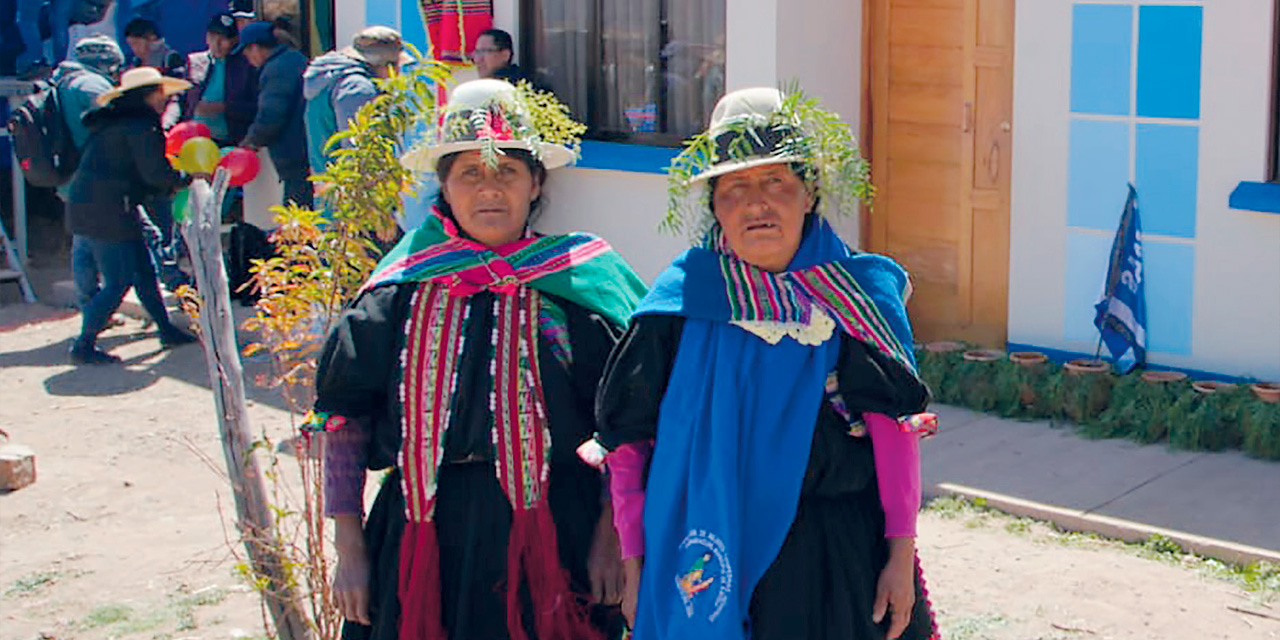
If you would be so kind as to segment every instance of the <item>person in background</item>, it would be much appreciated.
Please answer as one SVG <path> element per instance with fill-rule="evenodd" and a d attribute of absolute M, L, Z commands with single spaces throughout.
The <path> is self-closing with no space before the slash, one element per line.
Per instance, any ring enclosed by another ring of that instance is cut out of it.
<path fill-rule="evenodd" d="M 346 129 L 350 120 L 363 105 L 373 99 L 380 92 L 373 79 L 388 77 L 393 70 L 408 62 L 411 58 L 404 52 L 401 34 L 387 27 L 375 26 L 364 29 L 356 35 L 351 46 L 324 55 L 312 61 L 304 75 L 305 116 L 308 154 L 313 174 L 324 172 L 330 156 L 324 151 L 328 140 L 336 133 Z"/>
<path fill-rule="evenodd" d="M 96 340 L 131 287 L 137 291 L 138 298 L 157 325 L 162 346 L 168 348 L 193 342 L 195 338 L 169 321 L 144 238 L 139 203 L 157 194 L 170 194 L 188 180 L 166 160 L 160 116 L 170 98 L 191 86 L 184 80 L 166 77 L 154 68 L 147 67 L 125 71 L 118 86 L 97 98 L 102 107 L 86 114 L 83 121 L 90 134 L 70 189 L 67 212 L 74 245 L 81 245 L 93 255 L 104 282 L 82 308 L 82 331 L 70 350 L 71 360 L 78 364 L 115 364 L 121 360 L 97 347 Z"/>
<path fill-rule="evenodd" d="M 220 147 L 238 145 L 253 122 L 257 107 L 257 71 L 242 54 L 231 54 L 239 41 L 239 31 L 231 13 L 221 13 L 211 18 L 206 31 L 208 50 L 191 54 L 187 61 L 188 78 L 194 87 L 184 95 L 184 112 L 187 118 L 206 124 Z"/>
<path fill-rule="evenodd" d="M 259 69 L 257 112 L 240 146 L 252 149 L 266 148 L 284 187 L 284 200 L 286 204 L 291 201 L 303 207 L 312 207 L 312 186 L 308 180 L 309 165 L 303 114 L 302 77 L 308 63 L 306 57 L 295 49 L 279 43 L 274 35 L 272 23 L 259 21 L 247 25 L 240 33 L 240 43 L 234 52 L 243 54 L 250 64 Z"/>
<path fill-rule="evenodd" d="M 132 53 L 129 67 L 134 68 L 144 66 L 155 67 L 168 76 L 181 79 L 186 73 L 184 56 L 167 45 L 155 22 L 147 19 L 139 18 L 131 21 L 125 27 L 125 40 Z"/>
<path fill-rule="evenodd" d="M 252 2 L 233 2 L 231 14 L 235 20 L 237 29 L 241 30 L 250 23 L 256 21 L 257 17 Z"/>
<path fill-rule="evenodd" d="M 471 53 L 471 58 L 481 78 L 493 78 L 505 80 L 514 84 L 522 80 L 528 79 L 523 70 L 514 62 L 513 41 L 509 33 L 500 29 L 490 29 L 481 33 L 476 42 L 476 47 Z"/>
<path fill-rule="evenodd" d="M 112 89 L 117 75 L 124 62 L 123 52 L 112 38 L 105 36 L 93 36 L 79 41 L 74 46 L 71 59 L 60 63 L 50 80 L 59 92 L 62 114 L 77 150 L 83 152 L 89 133 L 82 121 L 83 116 L 97 105 L 97 98 Z M 76 290 L 78 306 L 83 307 L 99 288 L 99 272 L 92 253 L 85 244 L 73 244 L 71 259 L 72 278 Z M 57 194 L 64 203 L 69 201 L 70 183 L 58 187 Z"/>
<path fill-rule="evenodd" d="M 281 15 L 272 20 L 273 32 L 278 42 L 294 48 L 301 49 L 301 44 L 295 35 L 292 21 L 288 15 Z"/>

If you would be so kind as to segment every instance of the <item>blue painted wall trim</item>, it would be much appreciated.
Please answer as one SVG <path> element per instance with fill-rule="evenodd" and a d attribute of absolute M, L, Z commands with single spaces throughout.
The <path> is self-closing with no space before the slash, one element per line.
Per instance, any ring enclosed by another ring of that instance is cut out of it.
<path fill-rule="evenodd" d="M 631 172 L 664 174 L 671 161 L 681 150 L 677 148 L 659 147 L 611 142 L 595 141 L 582 141 L 581 146 L 581 156 L 575 166 L 582 168 L 602 169 Z"/>
<path fill-rule="evenodd" d="M 1019 343 L 1007 343 L 1006 348 L 1008 352 L 1026 351 L 1043 353 L 1056 363 L 1060 364 L 1071 360 L 1082 359 L 1093 359 L 1093 355 L 1084 353 L 1054 349 Z M 1175 371 L 1184 373 L 1193 380 L 1208 380 L 1239 383 L 1254 382 L 1258 380 L 1251 378 L 1244 378 L 1217 373 L 1198 370 L 1164 366 L 1149 363 L 1146 367 L 1147 370 L 1164 371 Z"/>
<path fill-rule="evenodd" d="M 1229 206 L 1234 209 L 1280 214 L 1280 183 L 1274 182 L 1241 182 L 1232 193 L 1229 200 Z"/>

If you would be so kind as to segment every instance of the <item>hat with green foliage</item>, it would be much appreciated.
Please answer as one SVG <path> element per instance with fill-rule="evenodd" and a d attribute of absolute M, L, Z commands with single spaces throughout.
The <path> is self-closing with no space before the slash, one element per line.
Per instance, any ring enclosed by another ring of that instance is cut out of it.
<path fill-rule="evenodd" d="M 838 216 L 856 212 L 858 204 L 870 201 L 873 191 L 869 176 L 869 165 L 862 156 L 849 126 L 835 113 L 821 107 L 816 99 L 807 97 L 797 87 L 782 91 L 772 88 L 758 87 L 734 91 L 721 98 L 713 110 L 708 129 L 685 142 L 685 148 L 672 162 L 668 170 L 668 211 L 662 227 L 672 232 L 686 231 L 695 237 L 699 236 L 715 221 L 709 205 L 711 193 L 707 183 L 709 179 L 736 171 L 769 164 L 790 164 L 795 166 L 806 184 L 822 203 L 823 210 Z"/>
<path fill-rule="evenodd" d="M 401 162 L 413 171 L 434 171 L 438 159 L 446 155 L 463 151 L 480 150 L 486 162 L 495 166 L 503 149 L 521 149 L 531 152 L 548 170 L 571 164 L 579 153 L 579 137 L 587 128 L 570 118 L 567 107 L 549 93 L 536 91 L 526 82 L 515 85 L 497 79 L 480 79 L 461 84 L 452 90 L 447 103 L 438 106 L 433 123 L 433 129 L 423 142 L 404 155 Z"/>

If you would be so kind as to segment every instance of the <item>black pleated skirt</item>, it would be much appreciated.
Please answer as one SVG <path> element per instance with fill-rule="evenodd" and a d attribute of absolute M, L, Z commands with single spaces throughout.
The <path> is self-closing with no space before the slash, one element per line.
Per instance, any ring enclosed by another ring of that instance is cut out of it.
<path fill-rule="evenodd" d="M 888 559 L 888 545 L 883 536 L 884 522 L 876 486 L 873 482 L 865 491 L 837 496 L 805 496 L 800 500 L 796 517 L 780 552 L 755 589 L 750 608 L 750 639 L 755 640 L 882 640 L 888 628 L 890 615 L 878 626 L 871 620 L 878 578 Z M 915 603 L 907 630 L 900 636 L 902 640 L 929 640 L 935 633 L 932 614 L 922 588 L 922 577 L 917 569 Z"/>
<path fill-rule="evenodd" d="M 492 463 L 447 464 L 440 469 L 435 520 L 439 544 L 443 625 L 450 640 L 508 640 L 505 588 L 507 551 L 512 510 L 495 476 Z M 365 537 L 371 565 L 370 626 L 346 622 L 343 631 L 343 640 L 397 640 L 400 607 L 413 605 L 399 602 L 397 592 L 400 541 L 405 527 L 404 500 L 398 471 L 388 475 L 365 523 Z M 590 592 L 586 562 L 601 510 L 601 482 L 598 473 L 584 466 L 571 463 L 552 466 L 548 499 L 556 526 L 562 565 L 569 570 L 573 588 L 585 598 Z M 617 607 L 593 607 L 592 617 L 607 638 L 619 637 L 623 625 Z M 523 617 L 529 638 L 536 639 L 531 609 L 527 608 Z"/>

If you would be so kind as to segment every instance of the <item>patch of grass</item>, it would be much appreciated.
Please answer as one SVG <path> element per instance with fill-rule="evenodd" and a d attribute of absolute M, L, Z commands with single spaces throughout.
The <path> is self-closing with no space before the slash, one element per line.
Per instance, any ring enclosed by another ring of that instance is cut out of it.
<path fill-rule="evenodd" d="M 62 576 L 62 572 L 55 570 L 34 572 L 16 580 L 6 589 L 4 595 L 9 596 L 24 597 L 31 596 L 44 588 L 52 585 Z"/>
<path fill-rule="evenodd" d="M 134 612 L 132 608 L 126 605 L 118 604 L 110 604 L 97 607 L 88 613 L 78 626 L 85 629 L 93 629 L 126 622 L 133 618 Z"/>
<path fill-rule="evenodd" d="M 228 591 L 221 587 L 211 587 L 191 593 L 180 592 L 170 595 L 164 602 L 142 609 L 136 609 L 124 604 L 110 604 L 96 607 L 76 625 L 83 630 L 107 628 L 112 636 L 125 636 L 147 632 L 165 630 L 152 636 L 154 640 L 161 640 L 173 636 L 175 632 L 185 632 L 197 629 L 196 608 L 216 605 L 227 599 Z"/>
<path fill-rule="evenodd" d="M 1103 537 L 1097 534 L 1062 530 L 1051 523 L 1009 515 L 992 508 L 981 498 L 970 500 L 956 496 L 944 496 L 930 501 L 922 508 L 922 512 L 947 519 L 966 518 L 965 526 L 972 528 L 988 526 L 992 521 L 1002 522 L 1005 530 L 1016 535 L 1026 535 L 1038 540 L 1072 547 L 1094 549 L 1114 549 L 1155 561 L 1169 563 L 1193 570 L 1202 575 L 1231 583 L 1258 596 L 1264 601 L 1280 600 L 1280 565 L 1263 562 L 1240 565 L 1227 563 L 1190 552 L 1168 537 L 1156 534 L 1141 542 L 1132 543 Z"/>
<path fill-rule="evenodd" d="M 953 620 L 944 622 L 941 626 L 941 635 L 949 640 L 977 640 L 989 637 L 988 631 L 1008 625 L 1008 619 L 1003 615 L 985 613 L 960 617 Z"/>

